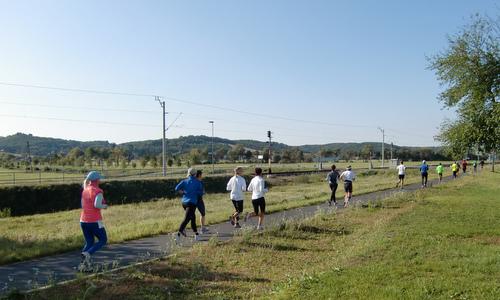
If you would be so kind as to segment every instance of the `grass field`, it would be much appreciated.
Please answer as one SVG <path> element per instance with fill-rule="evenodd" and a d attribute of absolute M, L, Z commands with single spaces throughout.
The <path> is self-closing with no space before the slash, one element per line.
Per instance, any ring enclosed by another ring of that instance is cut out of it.
<path fill-rule="evenodd" d="M 10 169 L 0 168 L 0 186 L 49 184 L 70 183 L 79 182 L 83 180 L 86 174 L 84 171 L 82 174 L 81 168 L 56 166 L 61 171 L 43 171 L 44 165 L 39 167 L 42 171 L 36 171 L 32 172 L 19 169 Z M 105 175 L 108 180 L 151 179 L 161 177 L 162 173 L 161 168 L 155 168 L 147 167 L 143 169 L 139 167 L 135 168 L 129 167 L 125 169 L 119 168 L 106 168 L 94 167 L 93 169 L 99 170 Z M 290 163 L 284 164 L 278 163 L 272 165 L 273 172 L 308 171 L 319 169 L 317 163 Z M 235 167 L 240 165 L 249 170 L 257 167 L 261 167 L 267 171 L 268 164 L 250 163 L 228 163 L 226 164 L 215 164 L 214 167 L 215 174 L 222 175 L 230 175 Z M 349 164 L 355 169 L 366 169 L 369 167 L 368 162 L 359 161 L 345 162 L 344 161 L 335 163 L 339 169 L 345 169 Z M 167 178 L 179 178 L 185 176 L 187 168 L 186 166 L 176 167 L 167 167 Z M 203 170 L 206 175 L 212 174 L 212 165 L 195 165 L 194 168 Z M 324 162 L 322 166 L 324 170 L 329 169 L 332 162 Z M 421 162 L 407 162 L 406 165 L 416 167 Z M 380 167 L 381 161 L 373 161 L 373 167 Z M 389 166 L 389 161 L 386 161 L 385 167 Z M 429 162 L 429 164 L 437 163 L 439 162 Z M 87 170 L 92 168 L 85 167 Z M 447 164 L 450 162 L 442 162 Z"/>
<path fill-rule="evenodd" d="M 0 219 L 0 264 L 3 264 L 80 248 L 84 242 L 79 224 L 79 210 L 62 212 L 20 217 L 12 217 Z M 178 199 L 164 199 L 159 201 L 113 206 L 102 213 L 106 226 L 110 243 L 116 243 L 127 240 L 164 233 L 172 232 L 176 230 L 183 217 L 183 212 Z M 324 179 L 325 174 L 273 179 L 276 186 L 272 187 L 266 198 L 268 212 L 276 211 L 324 202 L 329 198 L 329 189 Z M 354 186 L 355 195 L 394 187 L 395 181 L 395 171 L 370 171 L 369 175 L 378 172 L 377 176 L 359 174 Z M 210 194 L 205 196 L 208 223 L 216 223 L 226 221 L 233 209 L 227 194 Z M 420 180 L 415 170 L 411 170 L 407 182 L 416 182 Z M 245 211 L 250 211 L 251 204 L 248 194 L 245 203 Z M 342 197 L 342 188 L 338 189 L 337 197 Z"/>
<path fill-rule="evenodd" d="M 247 299 L 251 298 L 294 299 L 500 299 L 500 202 L 498 196 L 499 173 L 486 172 L 477 177 L 468 176 L 441 186 L 408 194 L 403 194 L 362 207 L 354 207 L 339 214 L 320 214 L 310 219 L 283 223 L 262 233 L 246 232 L 227 243 L 211 241 L 207 244 L 198 244 L 191 250 L 185 250 L 172 257 L 119 272 L 81 280 L 66 286 L 55 287 L 29 296 L 38 299 L 102 299 L 119 298 L 142 299 Z"/>

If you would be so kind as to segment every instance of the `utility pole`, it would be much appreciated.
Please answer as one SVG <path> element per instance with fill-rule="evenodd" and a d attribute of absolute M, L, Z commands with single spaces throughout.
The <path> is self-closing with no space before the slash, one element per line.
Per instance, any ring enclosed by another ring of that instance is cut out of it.
<path fill-rule="evenodd" d="M 391 142 L 390 155 L 391 163 L 393 159 L 393 142 Z"/>
<path fill-rule="evenodd" d="M 269 139 L 269 154 L 268 158 L 269 172 L 267 173 L 271 174 L 271 157 L 272 153 L 271 148 L 272 139 L 272 135 L 271 131 L 267 131 L 267 135 Z"/>
<path fill-rule="evenodd" d="M 30 171 L 33 172 L 32 161 L 30 149 L 30 145 L 28 140 L 27 142 L 27 162 L 28 162 L 30 167 Z"/>
<path fill-rule="evenodd" d="M 382 142 L 382 168 L 384 168 L 384 152 L 385 136 L 385 132 L 383 128 L 379 127 L 378 128 L 382 133 L 382 139 L 383 137 Z"/>
<path fill-rule="evenodd" d="M 166 167 L 166 123 L 165 117 L 166 119 L 165 106 L 165 101 L 162 101 L 160 96 L 155 96 L 155 100 L 159 102 L 162 108 L 163 129 L 162 132 L 162 176 L 165 177 L 167 172 Z"/>
<path fill-rule="evenodd" d="M 212 174 L 216 173 L 214 171 L 214 121 L 209 121 L 210 124 L 211 122 L 212 130 L 211 147 L 211 151 L 212 167 Z"/>

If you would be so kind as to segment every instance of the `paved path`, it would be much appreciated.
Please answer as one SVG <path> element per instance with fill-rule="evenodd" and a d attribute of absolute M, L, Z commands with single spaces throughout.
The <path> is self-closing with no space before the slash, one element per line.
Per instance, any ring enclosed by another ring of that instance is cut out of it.
<path fill-rule="evenodd" d="M 52 283 L 65 281 L 77 278 L 78 273 L 76 269 L 80 259 L 80 251 L 70 252 L 12 264 L 0 266 L 0 295 L 14 288 L 22 291 L 44 286 Z M 117 244 L 111 244 L 95 254 L 94 261 L 101 270 L 107 270 L 122 267 L 169 254 L 179 248 L 175 243 L 171 233 Z M 285 219 L 298 219 L 312 216 L 320 210 L 331 212 L 334 208 L 324 204 L 308 206 L 275 213 L 266 216 L 265 225 L 271 226 Z M 210 234 L 202 235 L 202 241 L 207 241 L 214 236 L 220 240 L 230 240 L 233 236 L 236 230 L 227 222 L 210 226 Z M 365 203 L 371 200 L 383 199 L 401 191 L 400 189 L 391 189 L 353 197 L 353 203 Z M 420 189 L 420 184 L 405 185 L 404 191 L 414 191 Z M 192 236 L 182 240 L 181 247 L 189 247 L 193 241 Z M 244 226 L 255 226 L 256 218 L 251 219 Z M 429 180 L 429 186 L 436 184 L 438 180 Z M 444 178 L 443 182 L 450 180 L 450 178 Z M 339 206 L 337 210 L 343 210 Z"/>

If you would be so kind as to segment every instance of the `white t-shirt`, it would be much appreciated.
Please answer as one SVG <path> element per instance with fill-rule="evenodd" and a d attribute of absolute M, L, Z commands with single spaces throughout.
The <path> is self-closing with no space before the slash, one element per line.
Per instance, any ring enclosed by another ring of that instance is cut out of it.
<path fill-rule="evenodd" d="M 351 182 L 355 180 L 355 173 L 349 170 L 345 170 L 339 177 L 345 181 L 351 181 Z"/>
<path fill-rule="evenodd" d="M 252 200 L 255 200 L 264 197 L 265 193 L 269 190 L 265 188 L 265 180 L 260 176 L 255 176 L 251 181 L 248 187 L 248 191 L 252 192 Z"/>
<path fill-rule="evenodd" d="M 244 178 L 238 175 L 234 175 L 229 181 L 226 187 L 227 191 L 231 191 L 230 196 L 230 200 L 240 201 L 244 200 L 244 193 L 246 190 L 246 182 Z"/>
<path fill-rule="evenodd" d="M 405 175 L 405 171 L 406 167 L 402 164 L 401 164 L 395 168 L 398 170 L 398 175 Z"/>

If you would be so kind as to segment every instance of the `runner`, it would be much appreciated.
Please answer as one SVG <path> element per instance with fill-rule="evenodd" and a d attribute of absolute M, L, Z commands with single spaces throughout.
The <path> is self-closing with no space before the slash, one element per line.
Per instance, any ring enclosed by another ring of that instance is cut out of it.
<path fill-rule="evenodd" d="M 476 174 L 477 172 L 477 161 L 474 161 L 473 164 L 473 173 Z"/>
<path fill-rule="evenodd" d="M 240 214 L 244 213 L 243 212 L 244 197 L 244 193 L 246 190 L 246 183 L 245 179 L 241 176 L 243 173 L 243 167 L 238 167 L 234 169 L 234 175 L 227 184 L 226 190 L 230 192 L 230 198 L 233 204 L 235 211 L 229 218 L 232 225 L 236 228 L 241 228 L 239 221 Z"/>
<path fill-rule="evenodd" d="M 195 234 L 195 240 L 198 241 L 199 239 L 199 235 L 197 231 L 195 211 L 196 211 L 198 199 L 203 195 L 203 187 L 200 181 L 195 178 L 196 172 L 193 168 L 188 168 L 188 178 L 183 180 L 175 187 L 175 191 L 182 194 L 182 205 L 185 211 L 185 215 L 184 219 L 180 225 L 179 229 L 175 237 L 176 243 L 179 243 L 182 236 L 186 237 L 185 228 L 190 221 L 192 229 Z"/>
<path fill-rule="evenodd" d="M 439 183 L 441 183 L 443 175 L 444 168 L 442 164 L 443 163 L 438 163 L 440 164 L 436 167 L 436 171 L 439 177 Z"/>
<path fill-rule="evenodd" d="M 334 206 L 338 205 L 337 204 L 336 200 L 336 196 L 335 194 L 338 186 L 338 182 L 339 174 L 337 170 L 335 165 L 331 165 L 331 170 L 328 174 L 326 178 L 329 184 L 329 186 L 331 190 L 331 196 L 329 200 L 328 201 L 330 207 L 332 203 L 333 200 Z"/>
<path fill-rule="evenodd" d="M 401 189 L 403 189 L 404 183 L 405 172 L 406 166 L 405 168 L 404 163 L 405 162 L 401 161 L 399 166 L 396 167 L 396 168 L 398 171 L 398 176 L 399 180 L 396 186 L 397 188 L 401 183 Z"/>
<path fill-rule="evenodd" d="M 348 169 L 342 173 L 339 178 L 344 181 L 344 189 L 345 193 L 344 202 L 344 207 L 347 207 L 351 198 L 352 198 L 353 186 L 353 180 L 354 182 L 356 176 L 354 172 L 353 173 L 352 168 L 350 165 L 346 168 Z"/>
<path fill-rule="evenodd" d="M 422 162 L 422 166 L 421 164 L 420 169 L 422 180 L 422 188 L 423 188 L 427 187 L 428 176 L 428 172 L 429 168 L 424 159 Z"/>
<path fill-rule="evenodd" d="M 462 169 L 463 173 L 466 173 L 467 165 L 468 164 L 466 159 L 463 159 L 462 162 Z"/>
<path fill-rule="evenodd" d="M 482 172 L 485 163 L 484 160 L 481 160 L 479 164 L 480 164 L 480 169 Z"/>
<path fill-rule="evenodd" d="M 200 213 L 201 233 L 204 234 L 209 232 L 205 222 L 205 216 L 206 212 L 205 205 L 203 199 L 203 195 L 202 195 L 198 197 L 197 207 Z M 203 194 L 205 194 L 203 181 L 202 180 L 203 175 L 202 170 L 197 170 L 196 174 L 196 178 L 200 181 L 203 190 Z"/>
<path fill-rule="evenodd" d="M 451 165 L 452 175 L 453 173 L 453 178 L 456 179 L 457 177 L 457 173 L 459 169 L 457 162 L 455 162 Z"/>
<path fill-rule="evenodd" d="M 268 190 L 265 186 L 265 182 L 262 176 L 262 169 L 258 167 L 255 170 L 255 177 L 251 181 L 248 186 L 248 191 L 252 192 L 252 203 L 254 210 L 253 212 L 249 213 L 245 216 L 245 222 L 248 218 L 258 216 L 258 221 L 257 230 L 263 230 L 263 223 L 265 212 L 265 200 L 264 195 Z"/>
<path fill-rule="evenodd" d="M 86 177 L 83 183 L 83 191 L 81 197 L 81 208 L 80 224 L 85 240 L 85 245 L 82 250 L 81 255 L 81 262 L 78 268 L 80 271 L 85 272 L 92 271 L 92 261 L 91 256 L 100 249 L 107 243 L 107 236 L 102 217 L 101 209 L 105 209 L 108 207 L 103 196 L 103 190 L 99 188 L 100 179 L 104 179 L 98 171 L 91 171 Z M 99 242 L 95 243 L 95 238 L 97 238 Z"/>

